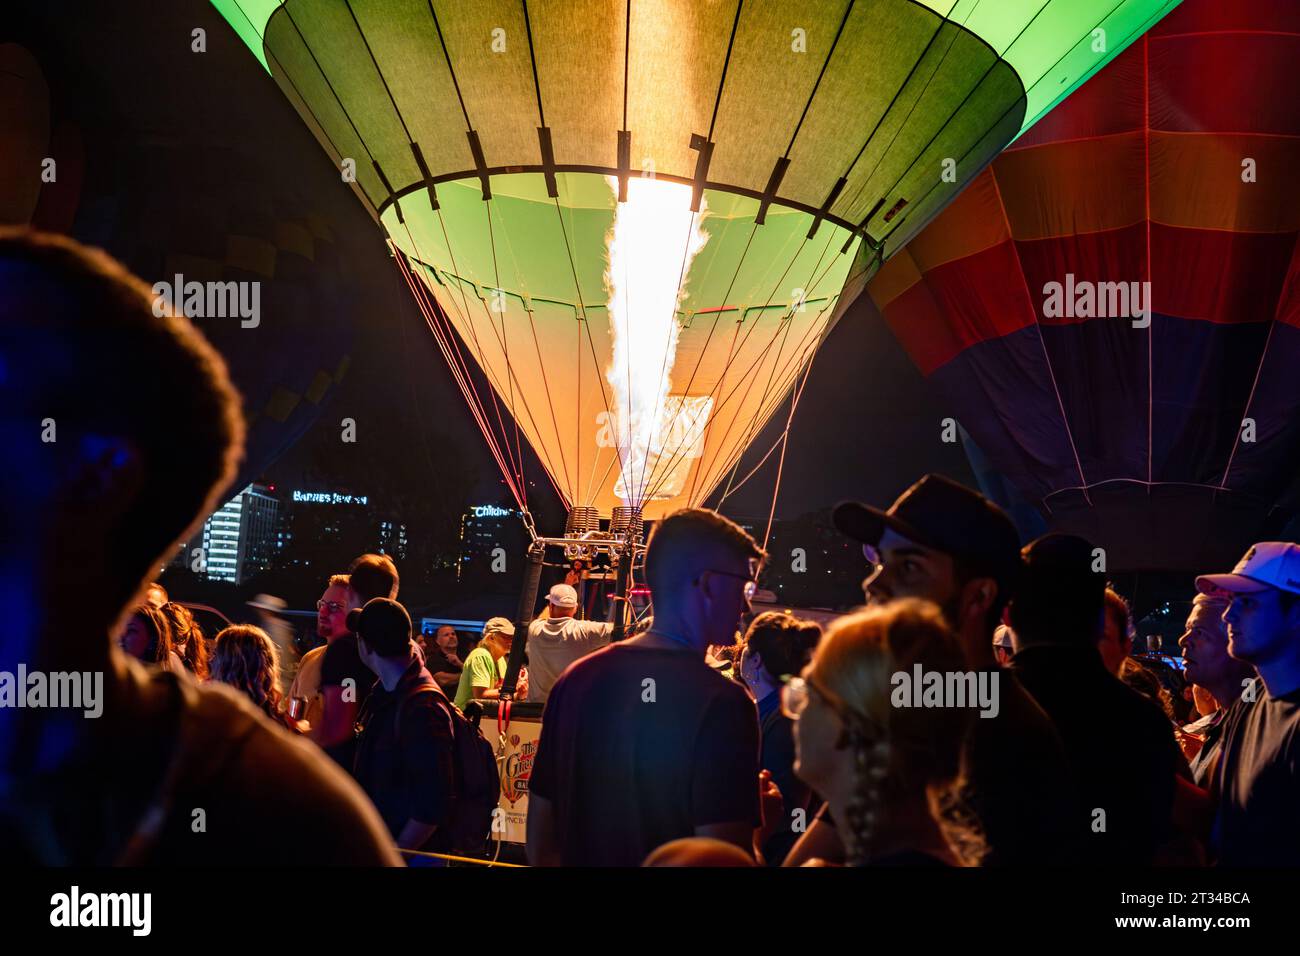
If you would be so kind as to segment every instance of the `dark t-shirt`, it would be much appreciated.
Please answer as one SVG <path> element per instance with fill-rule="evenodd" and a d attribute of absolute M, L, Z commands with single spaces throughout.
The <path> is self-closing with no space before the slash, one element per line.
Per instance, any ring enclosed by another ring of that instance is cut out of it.
<path fill-rule="evenodd" d="M 376 676 L 360 659 L 356 636 L 348 633 L 327 646 L 321 664 L 321 688 L 354 686 L 358 714 L 376 681 Z M 354 766 L 356 743 L 354 735 L 349 734 L 341 743 L 323 749 L 341 766 L 351 774 Z M 352 685 L 345 685 L 343 681 L 351 679 Z"/>
<path fill-rule="evenodd" d="M 688 651 L 619 644 L 601 649 L 571 665 L 552 688 L 546 706 L 529 790 L 549 800 L 554 807 L 561 860 L 564 865 L 639 866 L 650 852 L 669 841 L 694 835 L 696 826 L 741 821 L 759 826 L 758 762 L 759 736 L 755 704 L 740 686 L 718 674 Z"/>
<path fill-rule="evenodd" d="M 1253 702 L 1242 700 L 1235 702 L 1224 717 L 1220 759 L 1214 775 L 1218 804 L 1212 840 L 1220 866 L 1300 866 L 1300 689 L 1279 697 L 1270 696 L 1261 682 L 1257 682 L 1257 699 Z"/>
<path fill-rule="evenodd" d="M 443 689 L 450 696 L 454 697 L 463 665 L 452 662 L 442 650 L 436 646 L 430 646 L 425 653 L 425 667 L 430 674 L 435 676 L 441 673 L 448 673 L 458 675 L 443 685 Z"/>
<path fill-rule="evenodd" d="M 427 671 L 415 660 L 391 692 L 377 682 L 358 718 L 365 728 L 357 743 L 355 778 L 375 805 L 393 837 L 398 836 L 408 820 L 445 825 L 453 796 L 454 743 L 449 715 L 439 701 L 446 701 Z M 418 687 L 428 688 L 427 692 L 414 693 Z"/>
<path fill-rule="evenodd" d="M 793 735 L 793 721 L 780 712 L 779 692 L 773 692 L 758 703 L 760 726 L 760 767 L 770 772 L 774 783 L 782 793 L 784 823 L 762 846 L 765 862 L 770 866 L 779 866 L 811 820 L 813 796 L 809 787 L 794 774 L 793 766 L 796 756 Z M 794 810 L 802 809 L 804 813 L 802 825 L 798 825 Z"/>
<path fill-rule="evenodd" d="M 202 685 L 130 662 L 121 680 L 106 674 L 106 690 L 113 694 L 82 758 L 64 772 L 34 784 L 27 810 L 0 799 L 10 823 L 0 823 L 0 857 L 9 862 L 91 865 L 234 866 L 400 865 L 401 861 L 373 806 L 354 782 L 310 743 L 269 722 L 244 696 L 223 684 Z M 39 833 L 58 834 L 54 840 L 33 839 Z"/>
<path fill-rule="evenodd" d="M 1074 800 L 1067 801 L 1071 814 L 1071 839 L 1080 852 L 1074 863 L 1150 865 L 1157 849 L 1170 838 L 1175 778 L 1184 763 L 1169 720 L 1155 704 L 1135 692 L 1107 671 L 1095 647 L 1030 646 L 1017 652 L 1011 668 L 1052 720 L 1062 740 L 1074 785 Z"/>
<path fill-rule="evenodd" d="M 962 749 L 961 760 L 964 786 L 954 807 L 953 818 L 974 821 L 985 845 L 982 865 L 990 866 L 1070 863 L 1074 855 L 1069 844 L 1071 780 L 1061 739 L 1048 716 L 1012 672 L 996 669 L 999 705 L 996 717 L 975 717 Z"/>

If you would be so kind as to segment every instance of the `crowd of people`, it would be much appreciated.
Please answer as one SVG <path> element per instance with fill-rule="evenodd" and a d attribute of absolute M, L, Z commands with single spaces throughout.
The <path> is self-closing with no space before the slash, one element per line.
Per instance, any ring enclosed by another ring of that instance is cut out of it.
<path fill-rule="evenodd" d="M 7 859 L 43 863 L 397 863 L 484 840 L 496 795 L 492 748 L 475 724 L 481 703 L 508 694 L 545 705 L 529 790 L 526 852 L 530 864 L 619 866 L 1161 864 L 1300 865 L 1300 544 L 1259 542 L 1231 572 L 1201 574 L 1181 643 L 1189 694 L 1172 693 L 1155 666 L 1134 655 L 1131 611 L 1096 568 L 1094 542 L 1052 533 L 1022 547 L 1009 516 L 977 492 L 931 474 L 885 509 L 849 502 L 834 510 L 835 527 L 863 547 L 866 607 L 821 627 L 784 613 L 751 613 L 765 553 L 741 527 L 709 509 L 683 509 L 656 522 L 644 559 L 653 613 L 616 643 L 611 623 L 586 621 L 572 580 L 553 587 L 517 651 L 515 623 L 495 617 L 463 660 L 454 629 L 417 637 L 399 598 L 399 571 L 388 556 L 364 555 L 324 582 L 315 622 L 322 645 L 297 661 L 290 682 L 277 643 L 259 626 L 233 624 L 208 639 L 187 608 L 149 580 L 160 554 L 183 537 L 232 479 L 244 435 L 239 403 L 221 359 L 184 318 L 155 314 L 150 290 L 107 257 L 57 237 L 0 231 L 0 416 L 24 466 L 0 471 L 3 525 L 26 549 L 4 553 L 1 580 L 15 626 L 5 632 L 0 669 L 104 674 L 103 718 L 52 709 L 5 710 L 0 727 L 0 845 Z M 513 689 L 503 684 L 512 651 L 529 666 Z M 57 422 L 58 441 L 41 442 L 42 420 Z"/>

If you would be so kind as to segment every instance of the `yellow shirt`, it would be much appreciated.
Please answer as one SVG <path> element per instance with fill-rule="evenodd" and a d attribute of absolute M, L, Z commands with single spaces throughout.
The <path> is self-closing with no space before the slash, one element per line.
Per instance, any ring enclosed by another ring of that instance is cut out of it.
<path fill-rule="evenodd" d="M 308 702 L 306 712 L 302 717 L 314 725 L 319 719 L 323 707 L 320 696 L 321 674 L 326 645 L 313 649 L 304 654 L 299 662 L 298 668 L 288 694 L 288 698 L 305 698 Z"/>

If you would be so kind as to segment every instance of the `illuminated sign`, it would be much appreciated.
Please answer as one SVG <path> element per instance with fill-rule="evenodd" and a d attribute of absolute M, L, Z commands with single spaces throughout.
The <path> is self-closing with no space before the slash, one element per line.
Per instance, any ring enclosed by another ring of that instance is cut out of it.
<path fill-rule="evenodd" d="M 351 504 L 368 505 L 368 496 L 356 496 L 348 494 L 313 492 L 306 492 L 295 490 L 292 493 L 292 501 L 297 502 L 327 504 Z"/>
<path fill-rule="evenodd" d="M 483 505 L 479 506 L 471 506 L 471 510 L 475 518 L 495 517 L 495 518 L 512 516 L 515 513 L 511 510 L 492 505 Z"/>

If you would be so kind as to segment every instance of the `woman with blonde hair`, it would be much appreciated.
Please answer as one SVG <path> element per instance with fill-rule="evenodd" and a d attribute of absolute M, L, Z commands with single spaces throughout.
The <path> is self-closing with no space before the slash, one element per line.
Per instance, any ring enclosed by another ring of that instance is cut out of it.
<path fill-rule="evenodd" d="M 274 642 L 266 632 L 259 627 L 248 625 L 232 625 L 221 630 L 215 638 L 210 670 L 212 680 L 226 684 L 243 693 L 273 721 L 297 729 L 297 722 L 280 713 L 279 666 L 278 652 Z"/>
<path fill-rule="evenodd" d="M 783 690 L 783 708 L 793 720 L 796 749 L 795 773 L 826 800 L 830 815 L 847 850 L 848 865 L 957 865 L 960 859 L 953 847 L 967 837 L 941 821 L 940 807 L 958 783 L 961 745 L 976 711 L 967 706 L 914 706 L 910 695 L 898 695 L 900 705 L 894 706 L 896 673 L 915 679 L 915 666 L 944 675 L 967 670 L 961 647 L 933 603 L 907 599 L 839 618 L 823 636 L 801 678 L 792 679 Z"/>

